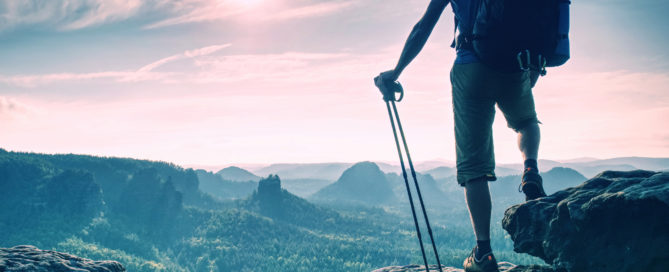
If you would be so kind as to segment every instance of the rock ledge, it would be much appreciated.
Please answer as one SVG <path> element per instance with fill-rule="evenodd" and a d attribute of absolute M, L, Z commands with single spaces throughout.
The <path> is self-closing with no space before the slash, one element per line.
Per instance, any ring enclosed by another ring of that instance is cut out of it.
<path fill-rule="evenodd" d="M 95 261 L 60 252 L 47 250 L 41 250 L 33 246 L 27 245 L 21 245 L 10 248 L 0 248 L 0 271 L 31 271 L 40 272 L 53 271 L 58 272 L 73 271 L 106 272 L 122 272 L 127 270 L 118 262 L 114 261 Z"/>
<path fill-rule="evenodd" d="M 524 265 L 520 265 L 516 266 L 507 262 L 500 262 L 499 267 L 501 272 L 554 272 L 550 267 L 535 265 L 526 266 Z M 397 266 L 392 266 L 376 269 L 371 272 L 438 272 L 439 270 L 437 265 L 429 265 L 429 271 L 426 271 L 424 265 L 415 265 Z M 459 268 L 449 267 L 442 265 L 442 272 L 464 272 L 464 270 Z"/>
<path fill-rule="evenodd" d="M 606 171 L 578 186 L 559 191 L 549 196 L 510 207 L 506 212 L 502 224 L 514 242 L 514 250 L 521 253 L 528 253 L 543 259 L 557 271 L 666 271 L 669 266 L 669 172 L 654 172 L 639 170 L 630 172 Z"/>

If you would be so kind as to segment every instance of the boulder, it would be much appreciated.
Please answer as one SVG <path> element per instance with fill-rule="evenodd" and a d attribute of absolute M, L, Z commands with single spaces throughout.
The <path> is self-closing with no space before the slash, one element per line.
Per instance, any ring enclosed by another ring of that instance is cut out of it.
<path fill-rule="evenodd" d="M 507 272 L 554 272 L 550 267 L 535 265 L 525 266 L 527 265 L 520 265 L 516 266 L 507 262 L 500 262 L 499 265 L 500 271 Z M 438 272 L 439 270 L 437 265 L 429 265 L 429 271 L 426 271 L 424 265 L 420 265 L 412 264 L 414 265 L 398 266 L 392 266 L 376 269 L 371 272 Z M 460 268 L 449 267 L 442 265 L 442 272 L 464 272 L 464 270 Z"/>
<path fill-rule="evenodd" d="M 426 272 L 424 265 L 417 265 L 413 265 L 397 266 L 392 266 L 376 269 L 371 272 Z M 463 272 L 464 270 L 451 267 L 447 267 L 442 265 L 442 272 Z M 434 272 L 439 270 L 437 265 L 429 265 L 429 272 Z"/>
<path fill-rule="evenodd" d="M 578 186 L 559 191 L 549 196 L 510 207 L 506 211 L 502 224 L 514 242 L 514 251 L 521 253 L 528 253 L 542 259 L 557 271 L 669 271 L 669 172 L 654 172 L 637 170 L 628 172 L 610 171 L 604 172 Z"/>
<path fill-rule="evenodd" d="M 0 271 L 5 271 L 9 272 L 13 271 L 58 272 L 73 271 L 106 272 L 119 272 L 126 271 L 124 267 L 119 263 L 115 261 L 93 261 L 68 254 L 55 251 L 45 250 L 41 250 L 33 246 L 27 245 L 21 245 L 10 248 L 0 248 Z"/>

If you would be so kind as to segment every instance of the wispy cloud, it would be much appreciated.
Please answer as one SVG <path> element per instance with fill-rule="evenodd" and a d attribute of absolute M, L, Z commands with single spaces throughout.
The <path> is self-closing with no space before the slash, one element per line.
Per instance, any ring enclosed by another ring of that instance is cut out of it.
<path fill-rule="evenodd" d="M 85 73 L 59 73 L 39 75 L 22 75 L 8 76 L 0 75 L 0 82 L 15 86 L 26 87 L 30 88 L 52 83 L 57 82 L 102 79 L 111 79 L 120 82 L 130 82 L 139 81 L 160 80 L 174 74 L 170 72 L 154 72 L 154 70 L 166 64 L 180 60 L 197 58 L 210 55 L 232 45 L 228 43 L 226 44 L 213 45 L 186 51 L 182 53 L 163 58 L 143 66 L 137 70 L 93 72 Z"/>
<path fill-rule="evenodd" d="M 25 114 L 26 113 L 31 112 L 31 108 L 25 104 L 20 102 L 13 98 L 0 96 L 0 119 L 7 119 L 17 115 Z"/>
<path fill-rule="evenodd" d="M 227 19 L 237 16 L 246 16 L 253 17 L 252 21 L 260 22 L 263 21 L 286 20 L 320 16 L 331 14 L 349 7 L 353 5 L 355 1 L 334 1 L 296 5 L 293 3 L 288 3 L 276 4 L 281 2 L 279 1 L 260 3 L 256 5 L 240 5 L 238 1 L 208 1 L 194 1 L 187 5 L 182 5 L 174 8 L 175 16 L 144 26 L 148 29 L 157 28 L 180 24 L 201 22 L 218 21 Z"/>
<path fill-rule="evenodd" d="M 0 23 L 1 21 L 0 30 L 4 30 L 24 25 L 41 25 L 42 27 L 49 28 L 53 27 L 60 30 L 75 30 L 106 23 L 119 21 L 127 19 L 137 14 L 141 8 L 148 6 L 161 6 L 154 1 L 128 0 L 64 0 L 60 1 L 40 0 L 28 0 L 26 1 L 3 1 L 0 5 Z"/>
<path fill-rule="evenodd" d="M 132 74 L 132 72 L 122 71 L 107 71 L 105 72 L 79 73 L 60 73 L 37 75 L 24 75 L 6 76 L 0 75 L 0 82 L 15 86 L 31 88 L 55 82 L 66 81 L 91 80 L 92 79 L 117 78 L 123 78 Z"/>
<path fill-rule="evenodd" d="M 346 1 L 342 2 L 324 2 L 316 4 L 287 9 L 269 18 L 277 20 L 281 20 L 301 18 L 310 17 L 320 16 L 336 12 L 352 6 L 355 3 L 352 1 Z"/>
<path fill-rule="evenodd" d="M 0 114 L 2 114 L 6 112 L 14 111 L 15 110 L 19 107 L 17 103 L 12 99 L 0 96 Z"/>
<path fill-rule="evenodd" d="M 99 0 L 97 1 L 89 1 L 87 6 L 77 7 L 73 10 L 85 10 L 85 12 L 79 17 L 63 26 L 62 29 L 67 30 L 74 30 L 104 23 L 124 20 L 136 14 L 145 2 L 138 0 Z M 64 2 L 70 5 L 77 2 Z"/>
<path fill-rule="evenodd" d="M 157 28 L 181 24 L 187 23 L 204 22 L 218 20 L 222 20 L 244 12 L 249 7 L 241 7 L 230 4 L 233 1 L 219 1 L 196 0 L 192 1 L 185 1 L 171 7 L 173 14 L 169 17 L 147 25 L 144 28 L 148 29 Z"/>
<path fill-rule="evenodd" d="M 369 72 L 355 73 L 360 69 L 369 70 L 370 66 L 375 66 L 382 57 L 376 55 L 364 56 L 352 56 L 346 53 L 317 53 L 289 52 L 277 54 L 248 54 L 213 56 L 212 54 L 232 45 L 222 44 L 204 47 L 169 56 L 155 61 L 145 65 L 136 70 L 80 73 L 59 73 L 39 75 L 26 75 L 6 76 L 0 75 L 0 82 L 15 86 L 30 88 L 57 82 L 75 82 L 84 80 L 109 79 L 120 82 L 156 81 L 166 83 L 214 83 L 251 81 L 264 83 L 273 82 L 289 82 L 298 83 L 323 81 L 328 82 L 332 79 L 344 74 L 353 75 L 357 74 L 368 76 Z M 167 64 L 190 59 L 190 62 L 181 64 L 176 71 L 159 71 L 159 68 Z"/>
<path fill-rule="evenodd" d="M 147 75 L 155 69 L 168 63 L 184 59 L 190 59 L 209 55 L 219 51 L 232 45 L 228 43 L 228 44 L 213 45 L 192 50 L 188 50 L 182 53 L 166 57 L 146 65 L 140 68 L 130 76 L 122 78 L 125 81 L 137 81 L 143 78 L 146 78 Z"/>
<path fill-rule="evenodd" d="M 320 16 L 337 12 L 353 5 L 355 1 L 329 1 L 316 3 L 300 1 L 266 1 L 257 3 L 253 5 L 236 0 L 183 0 L 179 1 L 161 0 L 64 0 L 60 1 L 40 0 L 28 0 L 24 1 L 3 1 L 0 5 L 0 31 L 22 26 L 38 26 L 42 28 L 64 31 L 76 30 L 136 18 L 142 19 L 148 17 L 156 18 L 151 22 L 144 25 L 145 30 L 183 24 L 226 20 L 237 16 L 242 17 L 247 16 L 253 21 L 286 20 Z"/>

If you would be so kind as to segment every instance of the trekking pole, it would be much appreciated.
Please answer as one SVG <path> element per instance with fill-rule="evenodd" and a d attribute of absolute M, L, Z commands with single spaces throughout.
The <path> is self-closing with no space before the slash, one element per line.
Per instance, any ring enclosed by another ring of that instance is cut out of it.
<path fill-rule="evenodd" d="M 410 154 L 406 140 L 396 106 L 395 101 L 391 101 L 393 110 L 397 121 L 397 125 L 399 129 L 403 142 L 404 147 L 408 162 L 410 167 L 411 173 L 419 200 L 419 201 L 425 221 L 437 263 L 440 272 L 443 272 L 435 242 L 433 237 L 433 233 L 431 227 L 425 207 L 422 196 L 417 179 L 415 170 L 411 159 Z M 403 162 L 401 162 L 403 170 L 403 174 L 406 182 L 407 182 L 406 172 L 404 168 Z M 426 265 L 426 271 L 430 271 L 429 270 Z M 412 208 L 413 210 L 413 203 Z M 408 183 L 407 186 L 408 189 Z M 414 215 L 415 218 L 415 212 Z"/>
<path fill-rule="evenodd" d="M 410 189 L 407 175 L 400 146 L 395 126 L 395 122 L 392 114 L 389 101 L 386 101 L 386 104 L 391 124 L 398 153 L 400 161 L 405 184 L 407 191 L 414 222 L 421 251 L 423 260 L 425 265 L 426 271 L 429 271 L 429 268 L 424 249 L 421 232 L 419 226 L 416 214 L 412 196 Z M 393 100 L 393 108 L 395 104 Z"/>

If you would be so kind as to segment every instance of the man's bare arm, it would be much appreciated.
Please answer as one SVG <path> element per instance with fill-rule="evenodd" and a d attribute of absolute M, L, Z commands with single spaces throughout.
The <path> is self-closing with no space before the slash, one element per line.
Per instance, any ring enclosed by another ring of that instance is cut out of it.
<path fill-rule="evenodd" d="M 399 60 L 394 70 L 387 71 L 391 73 L 383 73 L 384 79 L 395 81 L 406 67 L 419 53 L 422 49 L 435 26 L 440 16 L 445 8 L 448 4 L 450 0 L 432 0 L 429 5 L 425 13 L 419 22 L 415 25 L 408 38 L 405 44 Z"/>

